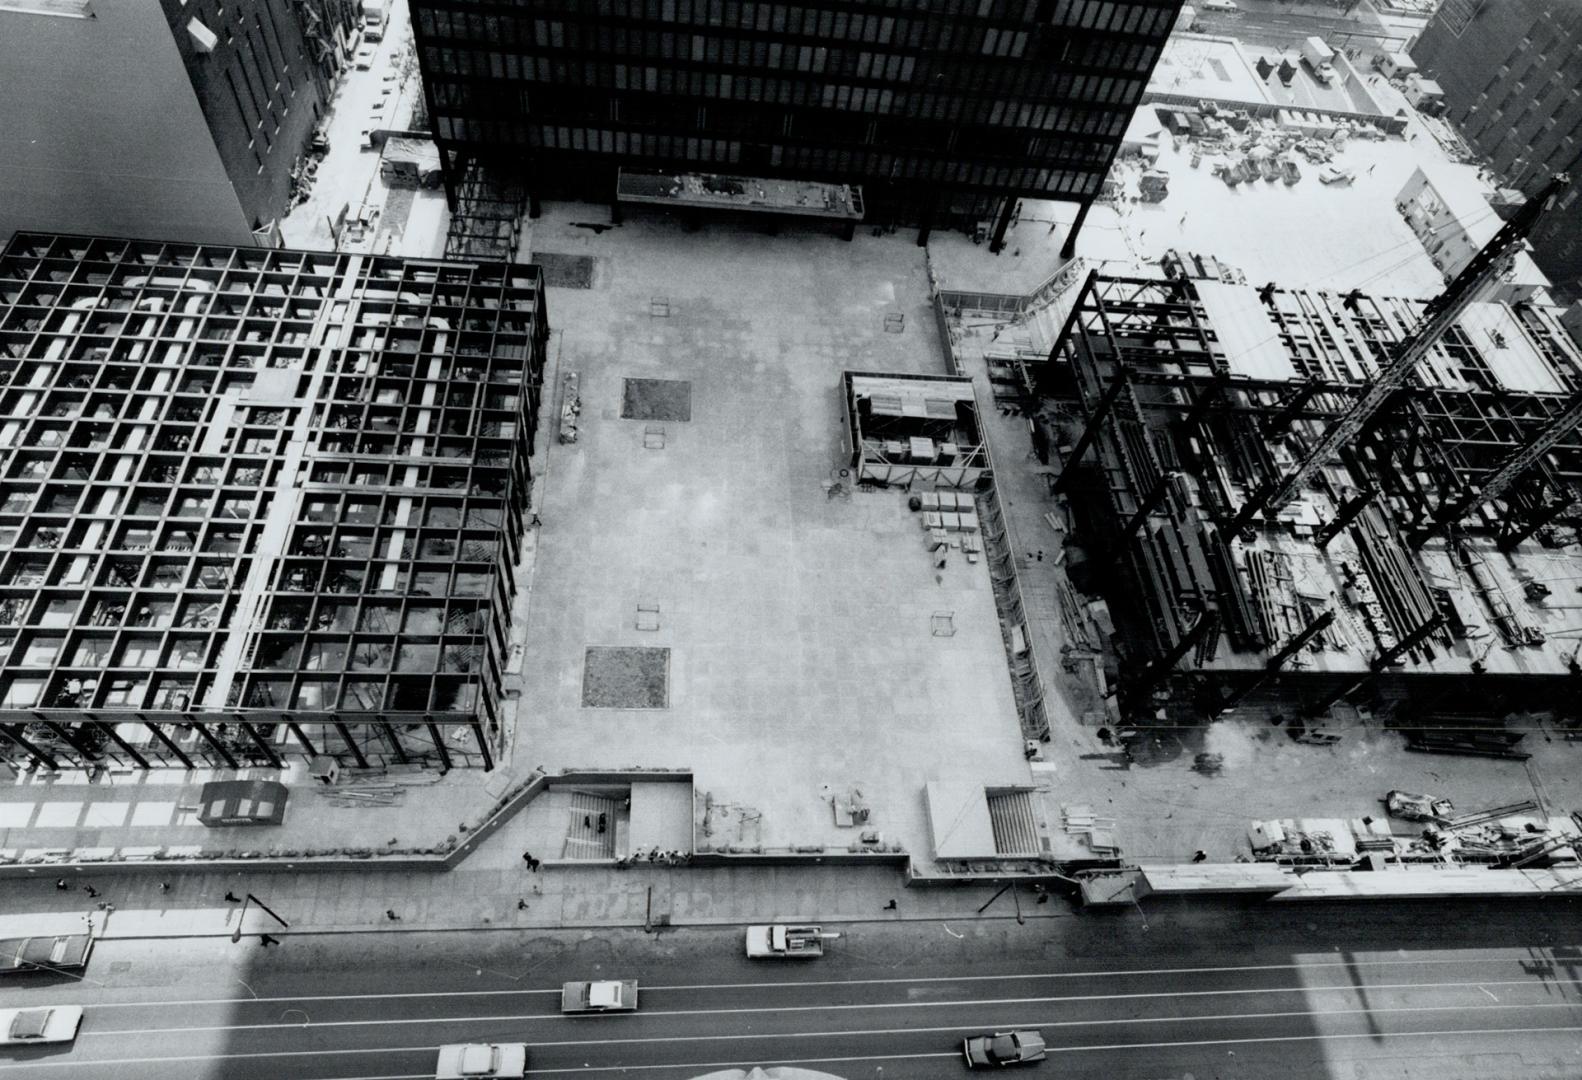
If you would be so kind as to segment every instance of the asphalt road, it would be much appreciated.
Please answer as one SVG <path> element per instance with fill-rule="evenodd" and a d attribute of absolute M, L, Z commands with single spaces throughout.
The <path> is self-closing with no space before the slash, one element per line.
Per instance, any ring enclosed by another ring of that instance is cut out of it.
<path fill-rule="evenodd" d="M 1382 26 L 1376 19 L 1366 16 L 1353 18 L 1337 14 L 1309 14 L 1304 12 L 1244 10 L 1236 14 L 1213 13 L 1199 9 L 1196 24 L 1206 33 L 1233 37 L 1249 45 L 1276 48 L 1296 48 L 1307 36 L 1318 35 L 1338 50 L 1345 46 L 1358 47 L 1371 51 L 1386 51 L 1386 47 L 1399 48 L 1404 42 L 1400 31 Z"/>
<path fill-rule="evenodd" d="M 219 941 L 102 942 L 85 980 L 52 979 L 0 988 L 0 1005 L 81 1002 L 88 1010 L 75 1047 L 0 1051 L 0 1072 L 10 1080 L 89 1077 L 131 1080 L 432 1077 L 437 1046 L 449 1042 L 528 1042 L 530 1075 L 607 1074 L 679 1078 L 724 1068 L 796 1064 L 849 1077 L 905 1080 L 962 1075 L 959 1042 L 965 1035 L 1016 1026 L 1040 1027 L 1052 1049 L 1040 1075 L 1105 1080 L 1421 1076 L 1442 1080 L 1582 1076 L 1582 948 L 1557 944 L 1535 923 L 1523 945 L 1519 926 L 1493 936 L 1497 945 L 1468 947 L 1480 927 L 1463 925 L 1440 947 L 1419 947 L 1423 934 L 1377 934 L 1410 946 L 1355 948 L 1346 938 L 1291 924 L 1258 949 L 1225 949 L 1216 938 L 1164 925 L 1156 913 L 1154 936 L 1121 922 L 1111 942 L 1079 951 L 1052 940 L 1072 933 L 1070 920 L 1029 920 L 1028 926 L 856 925 L 820 961 L 748 963 L 740 954 L 740 931 L 683 931 L 657 939 L 637 933 L 390 935 L 287 939 L 278 949 Z M 557 1010 L 560 981 L 632 976 L 642 980 L 641 1010 L 630 1016 L 562 1017 Z"/>

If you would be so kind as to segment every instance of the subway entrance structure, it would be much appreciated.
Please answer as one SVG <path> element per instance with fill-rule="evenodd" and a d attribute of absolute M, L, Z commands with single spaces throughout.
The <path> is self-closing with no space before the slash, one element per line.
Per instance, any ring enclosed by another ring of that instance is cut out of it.
<path fill-rule="evenodd" d="M 503 679 L 547 329 L 542 281 L 536 267 L 20 233 L 0 255 L 0 756 L 15 767 L 281 767 L 294 756 L 332 757 L 345 766 L 494 767 L 504 736 Z"/>

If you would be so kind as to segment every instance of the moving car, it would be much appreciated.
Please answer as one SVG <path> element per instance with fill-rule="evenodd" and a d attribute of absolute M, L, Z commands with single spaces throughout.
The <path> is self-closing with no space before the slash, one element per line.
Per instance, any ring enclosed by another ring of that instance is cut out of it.
<path fill-rule="evenodd" d="M 474 1077 L 523 1079 L 526 1071 L 527 1049 L 524 1043 L 501 1044 L 454 1044 L 440 1047 L 435 1080 L 463 1080 Z"/>
<path fill-rule="evenodd" d="M 638 1004 L 638 984 L 636 980 L 612 981 L 568 982 L 563 985 L 562 998 L 562 1012 L 570 1014 L 636 1011 Z"/>
<path fill-rule="evenodd" d="M 30 1045 L 69 1042 L 74 1040 L 83 1017 L 83 1008 L 78 1005 L 0 1010 L 0 1045 Z"/>
<path fill-rule="evenodd" d="M 971 1037 L 963 1041 L 963 1053 L 968 1069 L 1004 1067 L 1041 1061 L 1046 1058 L 1046 1044 L 1040 1032 L 1035 1030 L 1019 1030 Z"/>
<path fill-rule="evenodd" d="M 80 970 L 86 967 L 93 940 L 91 934 L 83 933 L 60 936 L 39 936 L 23 938 L 0 939 L 0 976 L 36 971 L 63 971 Z"/>

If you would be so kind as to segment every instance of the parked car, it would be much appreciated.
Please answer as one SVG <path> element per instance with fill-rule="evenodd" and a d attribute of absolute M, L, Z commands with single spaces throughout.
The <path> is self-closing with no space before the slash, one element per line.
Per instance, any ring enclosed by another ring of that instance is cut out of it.
<path fill-rule="evenodd" d="M 469 1078 L 507 1078 L 522 1080 L 526 1071 L 527 1049 L 524 1043 L 500 1044 L 459 1044 L 447 1045 L 440 1048 L 435 1080 L 465 1080 Z"/>
<path fill-rule="evenodd" d="M 94 941 L 88 933 L 61 936 L 39 936 L 24 938 L 0 939 L 0 976 L 36 971 L 71 971 L 85 969 Z"/>
<path fill-rule="evenodd" d="M 1448 799 L 1391 789 L 1383 799 L 1388 816 L 1414 822 L 1444 822 L 1454 814 L 1454 804 Z"/>
<path fill-rule="evenodd" d="M 355 67 L 359 70 L 367 70 L 371 68 L 375 54 L 375 49 L 371 46 L 363 46 L 356 51 L 354 59 Z"/>
<path fill-rule="evenodd" d="M 74 1040 L 83 1017 L 83 1008 L 79 1006 L 56 1006 L 50 1007 L 0 1010 L 0 1045 L 29 1045 L 69 1042 Z"/>
<path fill-rule="evenodd" d="M 1326 166 L 1320 171 L 1319 178 L 1324 184 L 1338 184 L 1349 185 L 1355 180 L 1355 174 L 1350 168 L 1331 166 Z"/>
<path fill-rule="evenodd" d="M 1026 1064 L 1044 1060 L 1047 1055 L 1045 1042 L 1040 1032 L 1035 1030 L 1019 1030 L 971 1037 L 963 1041 L 963 1053 L 968 1069 L 1003 1067 Z"/>
<path fill-rule="evenodd" d="M 562 1012 L 567 1014 L 636 1011 L 638 1003 L 638 984 L 636 980 L 610 980 L 589 982 L 568 982 L 563 985 L 562 998 Z"/>

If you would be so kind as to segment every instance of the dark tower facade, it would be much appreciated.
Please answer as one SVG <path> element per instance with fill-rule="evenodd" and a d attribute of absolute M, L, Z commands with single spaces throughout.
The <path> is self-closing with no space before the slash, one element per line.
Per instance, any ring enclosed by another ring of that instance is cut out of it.
<path fill-rule="evenodd" d="M 1582 165 L 1582 2 L 1573 0 L 1446 0 L 1410 51 L 1415 62 L 1444 89 L 1449 119 L 1509 184 L 1527 191 L 1557 172 L 1576 172 Z M 1568 298 L 1582 298 L 1582 216 L 1578 204 L 1580 187 L 1573 185 L 1531 235 L 1535 259 Z"/>
<path fill-rule="evenodd" d="M 679 172 L 725 172 L 862 185 L 872 217 L 903 223 L 966 225 L 997 216 L 999 237 L 1019 197 L 1092 202 L 1182 4 L 1177 0 L 812 0 L 800 3 L 721 0 L 527 0 L 510 5 L 472 0 L 412 0 L 415 31 L 435 136 L 452 179 L 468 159 L 492 157 L 526 176 L 532 194 L 612 198 L 617 168 L 624 166 Z"/>

